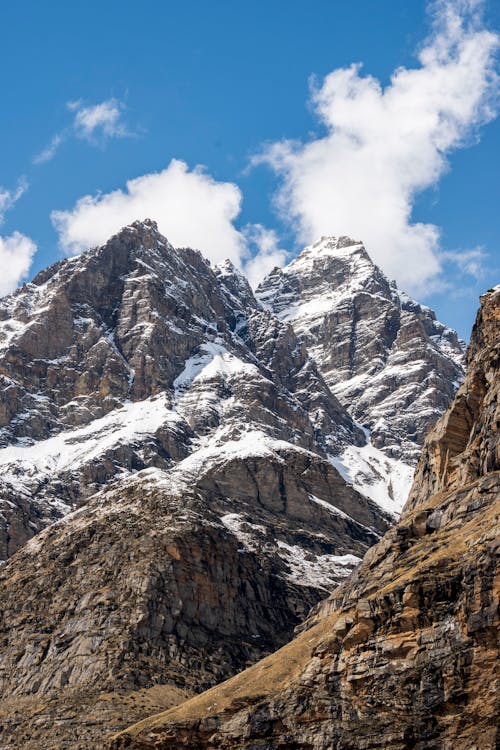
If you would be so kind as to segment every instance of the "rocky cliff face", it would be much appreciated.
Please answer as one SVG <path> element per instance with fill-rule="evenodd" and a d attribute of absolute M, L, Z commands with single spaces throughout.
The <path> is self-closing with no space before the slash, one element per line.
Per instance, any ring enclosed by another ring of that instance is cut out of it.
<path fill-rule="evenodd" d="M 327 456 L 349 484 L 391 513 L 399 513 L 408 491 L 415 452 L 426 429 L 446 406 L 461 375 L 461 348 L 453 332 L 436 322 L 432 312 L 398 293 L 369 259 L 363 247 L 345 239 L 324 241 L 306 250 L 286 269 L 272 273 L 258 292 L 267 310 L 254 297 L 246 279 L 228 262 L 213 270 L 197 251 L 173 248 L 148 220 L 127 227 L 102 247 L 52 266 L 0 304 L 0 560 L 7 558 L 30 537 L 77 506 L 114 479 L 153 466 L 166 470 L 212 439 L 220 444 L 241 434 L 249 424 L 266 434 Z"/>
<path fill-rule="evenodd" d="M 148 220 L 125 228 L 102 247 L 53 266 L 0 304 L 1 446 L 0 451 L 0 557 L 9 559 L 0 569 L 0 689 L 0 748 L 101 748 L 103 727 L 116 730 L 141 714 L 140 706 L 165 707 L 235 673 L 283 645 L 310 610 L 346 577 L 394 521 L 388 510 L 399 510 L 394 494 L 376 495 L 346 481 L 343 460 L 347 446 L 354 452 L 367 447 L 365 432 L 336 398 L 293 326 L 259 304 L 244 277 L 228 262 L 215 269 L 195 250 L 173 248 Z"/>
<path fill-rule="evenodd" d="M 256 297 L 281 320 L 291 323 L 298 338 L 305 344 L 330 388 L 352 415 L 369 433 L 369 444 L 358 450 L 348 446 L 339 457 L 337 467 L 355 484 L 372 486 L 372 498 L 386 486 L 390 495 L 406 495 L 409 488 L 400 489 L 401 484 L 409 482 L 427 431 L 444 411 L 463 377 L 464 346 L 454 331 L 437 321 L 432 310 L 419 304 L 397 289 L 370 259 L 364 245 L 346 237 L 324 237 L 314 245 L 308 247 L 284 269 L 275 269 L 258 288 Z"/>
<path fill-rule="evenodd" d="M 363 444 L 364 435 L 334 397 L 291 328 L 260 308 L 244 278 L 229 263 L 214 271 L 198 252 L 187 249 L 175 250 L 150 222 L 138 222 L 113 237 L 107 244 L 77 258 L 60 262 L 37 276 L 34 281 L 0 302 L 0 439 L 4 447 L 0 449 L 0 559 L 5 559 L 31 536 L 78 505 L 111 480 L 150 466 L 167 469 L 209 442 L 220 445 L 252 429 L 325 455 L 344 443 Z"/>
<path fill-rule="evenodd" d="M 235 673 L 286 642 L 310 608 L 348 574 L 393 521 L 382 508 L 347 484 L 327 458 L 346 443 L 362 444 L 365 436 L 329 389 L 291 327 L 260 307 L 244 278 L 228 263 L 213 270 L 198 252 L 172 248 L 150 221 L 127 227 L 102 247 L 53 267 L 4 301 L 2 368 L 4 382 L 3 447 L 0 451 L 2 507 L 2 557 L 15 553 L 0 569 L 0 685 L 2 693 L 0 747 L 62 747 L 89 748 L 96 738 L 94 711 L 113 728 L 125 725 L 116 701 L 128 711 L 138 691 L 163 685 L 169 702 L 183 691 L 199 690 Z M 11 713 L 13 696 L 23 704 L 23 712 Z M 109 711 L 98 698 L 111 694 Z"/>
<path fill-rule="evenodd" d="M 368 552 L 355 574 L 314 612 L 297 638 L 281 650 L 230 681 L 167 712 L 142 722 L 116 738 L 113 748 L 254 748 L 260 750 L 303 748 L 307 750 L 389 748 L 393 750 L 492 750 L 499 746 L 498 715 L 499 599 L 500 595 L 498 517 L 500 509 L 500 286 L 484 295 L 469 347 L 467 376 L 451 406 L 427 438 L 409 501 L 397 525 Z"/>

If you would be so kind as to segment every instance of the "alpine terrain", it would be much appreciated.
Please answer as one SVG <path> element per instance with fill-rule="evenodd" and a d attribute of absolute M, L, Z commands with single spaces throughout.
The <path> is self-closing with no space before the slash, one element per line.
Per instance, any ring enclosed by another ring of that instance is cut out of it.
<path fill-rule="evenodd" d="M 399 537 L 413 506 L 408 505 L 400 525 L 389 531 L 402 507 L 423 436 L 447 406 L 463 376 L 463 343 L 428 310 L 398 291 L 370 260 L 363 246 L 344 237 L 323 239 L 282 270 L 274 270 L 254 294 L 243 275 L 228 262 L 214 268 L 194 249 L 173 247 L 148 219 L 124 228 L 104 245 L 50 267 L 0 303 L 0 559 L 0 687 L 0 749 L 101 748 L 105 737 L 145 715 L 167 708 L 232 675 L 284 645 L 313 608 L 348 577 L 371 547 Z M 430 491 L 432 480 L 420 463 L 411 503 Z M 363 585 L 366 561 L 344 591 Z M 412 545 L 409 531 L 398 554 Z M 323 624 L 327 603 L 315 615 Z"/>
<path fill-rule="evenodd" d="M 286 750 L 366 750 L 370 748 L 398 750 L 494 750 L 499 747 L 499 600 L 500 594 L 498 521 L 500 504 L 500 285 L 482 297 L 468 352 L 468 373 L 451 406 L 427 437 L 410 496 L 398 523 L 366 555 L 359 569 L 309 617 L 297 638 L 280 650 L 229 681 L 161 715 L 144 720 L 116 738 L 112 748 L 159 748 Z"/>

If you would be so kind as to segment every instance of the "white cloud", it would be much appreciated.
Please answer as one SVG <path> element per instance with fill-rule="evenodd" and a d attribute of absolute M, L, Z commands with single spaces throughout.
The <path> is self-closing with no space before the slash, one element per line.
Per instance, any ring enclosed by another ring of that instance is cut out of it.
<path fill-rule="evenodd" d="M 125 190 L 116 190 L 105 195 L 85 196 L 78 201 L 72 210 L 52 212 L 52 221 L 59 234 L 60 244 L 68 254 L 76 254 L 88 248 L 102 243 L 122 227 L 138 219 L 150 218 L 156 220 L 160 229 L 175 246 L 189 246 L 201 249 L 215 263 L 227 258 L 239 265 L 246 251 L 246 240 L 232 224 L 240 211 L 242 196 L 236 184 L 217 182 L 199 167 L 191 171 L 183 161 L 173 159 L 163 171 L 144 175 L 128 181 Z"/>
<path fill-rule="evenodd" d="M 68 102 L 67 109 L 74 113 L 72 124 L 54 135 L 49 144 L 38 154 L 33 159 L 33 164 L 40 164 L 48 162 L 53 159 L 62 144 L 71 137 L 75 137 L 93 144 L 102 144 L 111 138 L 122 138 L 134 135 L 126 126 L 123 120 L 124 104 L 116 98 L 111 98 L 97 104 L 85 104 L 81 99 Z"/>
<path fill-rule="evenodd" d="M 14 290 L 22 280 L 27 277 L 31 266 L 33 256 L 37 249 L 35 243 L 27 236 L 15 231 L 9 236 L 0 236 L 0 297 Z M 14 206 L 28 188 L 26 180 L 21 178 L 16 189 L 12 191 L 0 188 L 0 226 L 4 221 L 5 212 Z"/>
<path fill-rule="evenodd" d="M 70 102 L 67 105 L 70 110 L 75 112 L 73 127 L 75 134 L 80 138 L 91 141 L 97 136 L 108 138 L 117 137 L 125 137 L 130 135 L 122 120 L 122 114 L 125 106 L 118 99 L 112 98 L 97 104 L 85 106 L 81 100 Z"/>
<path fill-rule="evenodd" d="M 441 258 L 446 262 L 450 262 L 457 266 L 460 272 L 464 275 L 468 275 L 478 282 L 482 280 L 485 276 L 485 264 L 488 256 L 482 247 L 477 247 L 469 250 L 455 251 L 446 251 L 441 254 Z"/>
<path fill-rule="evenodd" d="M 52 160 L 56 154 L 60 146 L 63 142 L 65 138 L 64 133 L 54 135 L 47 147 L 34 157 L 33 162 L 35 164 L 40 164 L 48 162 Z"/>
<path fill-rule="evenodd" d="M 243 229 L 243 234 L 248 244 L 250 249 L 256 251 L 254 255 L 245 263 L 245 272 L 252 287 L 255 288 L 264 277 L 277 266 L 281 267 L 286 263 L 287 257 L 287 252 L 279 247 L 278 238 L 274 230 L 270 230 L 260 224 L 248 224 Z"/>
<path fill-rule="evenodd" d="M 0 187 L 0 225 L 3 224 L 5 212 L 14 206 L 14 205 L 28 189 L 28 184 L 25 178 L 23 177 L 18 181 L 18 185 L 15 190 L 11 191 Z"/>
<path fill-rule="evenodd" d="M 421 294 L 441 270 L 439 227 L 432 224 L 413 222 L 411 217 L 414 200 L 419 192 L 436 184 L 448 167 L 446 154 L 469 143 L 477 134 L 477 127 L 495 117 L 499 82 L 494 69 L 494 56 L 499 37 L 482 26 L 480 0 L 442 0 L 432 5 L 433 31 L 419 52 L 419 68 L 397 68 L 385 88 L 371 75 L 362 76 L 360 64 L 332 71 L 319 85 L 312 83 L 311 98 L 315 112 L 327 131 L 325 136 L 305 143 L 283 141 L 268 145 L 252 162 L 269 164 L 283 179 L 275 200 L 283 217 L 296 223 L 297 237 L 305 244 L 325 234 L 347 234 L 364 240 L 375 261 L 404 287 Z"/>
<path fill-rule="evenodd" d="M 15 289 L 21 281 L 27 277 L 32 263 L 33 256 L 37 249 L 35 243 L 28 237 L 16 231 L 9 236 L 4 237 L 0 236 L 0 266 L 2 270 L 0 277 L 0 297 L 6 295 Z"/>

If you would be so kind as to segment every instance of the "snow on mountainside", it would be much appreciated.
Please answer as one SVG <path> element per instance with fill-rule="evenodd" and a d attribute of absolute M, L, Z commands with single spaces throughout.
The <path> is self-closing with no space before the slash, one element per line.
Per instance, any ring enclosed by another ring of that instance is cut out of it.
<path fill-rule="evenodd" d="M 276 451 L 306 451 L 309 460 L 321 463 L 345 445 L 363 445 L 364 434 L 332 394 L 291 327 L 260 307 L 244 277 L 228 262 L 213 270 L 200 254 L 190 249 L 174 249 L 151 222 L 137 222 L 113 237 L 106 245 L 51 267 L 0 303 L 0 439 L 4 446 L 0 450 L 0 558 L 6 558 L 28 538 L 108 486 L 122 486 L 127 477 L 147 478 L 143 471 L 153 467 L 162 474 L 164 484 L 181 491 L 213 469 L 238 460 L 277 455 Z M 384 511 L 370 509 L 369 539 L 388 523 Z M 314 566 L 324 567 L 319 547 L 314 554 L 306 543 L 312 580 L 316 580 Z M 326 554 L 334 554 L 325 528 L 319 545 Z M 289 552 L 274 541 L 268 552 L 288 559 Z M 352 550 L 343 546 L 341 557 Z"/>
<path fill-rule="evenodd" d="M 416 302 L 390 282 L 371 260 L 362 243 L 343 237 L 323 237 L 320 241 L 308 247 L 284 269 L 275 269 L 259 286 L 256 295 L 263 305 L 285 322 L 291 323 L 297 336 L 306 346 L 332 391 L 369 436 L 369 444 L 364 446 L 347 446 L 341 456 L 334 457 L 333 462 L 347 480 L 392 511 L 398 512 L 406 498 L 417 458 L 426 433 L 445 409 L 463 377 L 465 345 L 452 330 L 437 321 L 432 310 Z"/>
<path fill-rule="evenodd" d="M 3 540 L 0 544 L 0 558 L 12 553 L 23 541 L 110 482 L 153 465 L 167 471 L 191 455 L 222 451 L 225 444 L 251 433 L 327 456 L 348 484 L 392 514 L 399 512 L 410 484 L 414 459 L 425 431 L 445 407 L 461 375 L 462 346 L 452 331 L 436 321 L 432 312 L 398 291 L 370 260 L 362 245 L 345 238 L 327 238 L 308 248 L 284 270 L 277 269 L 260 285 L 257 302 L 244 276 L 228 261 L 213 269 L 196 250 L 173 248 L 148 221 L 129 226 L 103 246 L 76 258 L 60 261 L 0 303 L 0 454 Z"/>
<path fill-rule="evenodd" d="M 359 247 L 353 252 L 341 243 L 305 254 L 266 281 L 268 310 L 257 300 L 245 278 L 228 262 L 214 268 L 196 250 L 172 247 L 150 220 L 127 226 L 104 245 L 50 267 L 0 303 L 0 559 L 0 595 L 2 599 L 0 689 L 8 704 L 1 717 L 3 744 L 14 749 L 35 731 L 73 746 L 75 726 L 79 727 L 78 747 L 87 748 L 103 718 L 98 698 L 161 685 L 197 691 L 232 675 L 286 643 L 309 611 L 352 572 L 366 553 L 391 526 L 402 503 L 420 430 L 446 401 L 461 370 L 444 351 L 455 352 L 455 339 L 424 309 L 398 295 Z M 427 413 L 421 423 L 405 403 L 405 391 Z M 376 408 L 382 409 L 386 427 L 377 424 Z M 402 375 L 387 376 L 400 361 Z M 12 699 L 24 710 L 9 711 Z"/>

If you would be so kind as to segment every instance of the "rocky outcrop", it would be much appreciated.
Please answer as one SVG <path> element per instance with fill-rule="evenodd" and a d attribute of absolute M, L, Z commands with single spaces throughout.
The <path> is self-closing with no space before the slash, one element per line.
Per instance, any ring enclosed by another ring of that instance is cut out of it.
<path fill-rule="evenodd" d="M 102 246 L 75 258 L 57 263 L 12 295 L 0 300 L 0 435 L 0 560 L 6 559 L 30 537 L 80 504 L 115 478 L 152 466 L 166 470 L 193 452 L 217 432 L 217 443 L 234 438 L 253 426 L 265 434 L 309 449 L 322 455 L 338 452 L 341 443 L 364 444 L 364 435 L 330 391 L 289 324 L 283 323 L 261 308 L 244 277 L 229 262 L 215 269 L 195 250 L 173 248 L 149 220 L 128 226 Z"/>
<path fill-rule="evenodd" d="M 292 324 L 299 339 L 304 342 L 331 389 L 356 420 L 369 430 L 372 445 L 387 456 L 414 466 L 418 458 L 426 433 L 446 408 L 463 376 L 464 345 L 453 330 L 438 322 L 432 310 L 416 302 L 398 289 L 371 260 L 363 244 L 346 237 L 326 237 L 307 248 L 284 269 L 276 269 L 258 286 L 257 296 L 278 318 Z"/>
<path fill-rule="evenodd" d="M 187 748 L 201 750 L 231 748 L 316 750 L 386 748 L 393 750 L 493 750 L 498 747 L 499 684 L 498 679 L 500 593 L 498 519 L 500 508 L 500 465 L 498 427 L 500 420 L 500 286 L 484 295 L 469 347 L 467 376 L 451 406 L 427 439 L 410 498 L 398 523 L 368 553 L 354 575 L 311 615 L 299 636 L 281 650 L 227 682 L 175 708 L 135 725 L 115 739 L 112 748 Z"/>
<path fill-rule="evenodd" d="M 183 465 L 175 474 L 156 469 L 142 471 L 89 500 L 87 504 L 33 538 L 0 569 L 1 612 L 0 617 L 0 710 L 6 711 L 10 701 L 18 697 L 27 712 L 2 724 L 0 747 L 17 749 L 22 736 L 25 749 L 40 747 L 34 739 L 28 742 L 29 730 L 22 717 L 34 715 L 44 749 L 64 747 L 62 726 L 54 739 L 50 728 L 73 711 L 73 722 L 66 722 L 66 743 L 73 734 L 73 723 L 87 727 L 77 748 L 99 747 L 107 713 L 99 730 L 90 713 L 102 693 L 110 694 L 109 707 L 124 727 L 130 704 L 121 697 L 157 685 L 196 692 L 238 671 L 289 640 L 294 626 L 304 619 L 309 609 L 352 568 L 385 527 L 378 510 L 346 485 L 330 464 L 307 450 L 293 450 L 284 442 L 261 447 L 261 455 L 237 442 L 223 457 L 206 457 L 204 465 Z M 75 720 L 75 695 L 81 696 L 81 706 Z"/>

